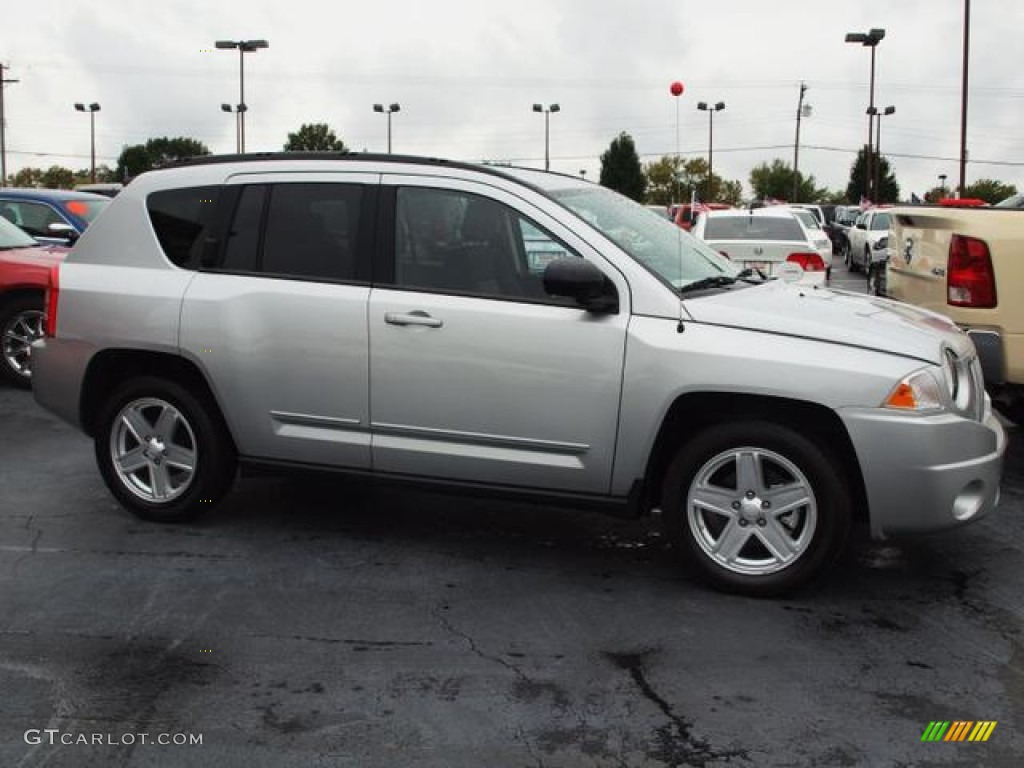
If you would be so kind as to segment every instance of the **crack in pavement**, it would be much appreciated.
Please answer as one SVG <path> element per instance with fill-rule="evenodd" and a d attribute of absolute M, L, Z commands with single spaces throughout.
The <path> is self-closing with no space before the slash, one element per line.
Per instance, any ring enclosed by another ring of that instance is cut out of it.
<path fill-rule="evenodd" d="M 731 763 L 733 757 L 749 761 L 749 753 L 745 750 L 715 751 L 708 742 L 695 738 L 692 733 L 692 724 L 675 712 L 671 704 L 655 690 L 647 678 L 646 661 L 658 650 L 649 648 L 638 652 L 607 652 L 603 654 L 613 665 L 629 674 L 631 679 L 646 699 L 653 703 L 669 721 L 666 725 L 655 729 L 660 743 L 657 750 L 647 753 L 652 757 L 674 767 L 687 766 L 702 768 L 711 760 L 724 760 Z"/>

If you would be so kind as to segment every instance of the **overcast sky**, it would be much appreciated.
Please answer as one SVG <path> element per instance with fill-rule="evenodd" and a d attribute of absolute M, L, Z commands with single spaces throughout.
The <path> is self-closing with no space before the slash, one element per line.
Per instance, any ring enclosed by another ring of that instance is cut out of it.
<path fill-rule="evenodd" d="M 544 118 L 530 110 L 534 102 L 561 104 L 561 112 L 551 116 L 552 169 L 597 178 L 600 155 L 621 130 L 631 134 L 644 161 L 675 152 L 707 157 L 708 114 L 696 111 L 697 101 L 726 102 L 714 119 L 715 172 L 745 184 L 751 167 L 779 156 L 791 164 L 799 83 L 806 82 L 813 115 L 802 122 L 800 168 L 828 188 L 845 188 L 855 152 L 866 141 L 870 50 L 844 43 L 844 33 L 882 27 L 887 33 L 877 52 L 876 105 L 897 108 L 882 124 L 882 152 L 890 157 L 904 196 L 934 187 L 941 172 L 953 183 L 958 177 L 963 0 L 629 0 L 384 0 L 88 0 L 5 1 L 0 34 L 0 61 L 11 67 L 6 76 L 21 81 L 5 87 L 8 173 L 25 166 L 89 165 L 89 117 L 73 110 L 74 101 L 101 103 L 96 123 L 98 163 L 114 164 L 123 146 L 158 136 L 188 136 L 204 141 L 214 153 L 235 151 L 234 117 L 220 111 L 221 102 L 238 102 L 238 54 L 212 49 L 215 39 L 268 39 L 270 48 L 245 57 L 248 151 L 277 150 L 303 122 L 327 122 L 352 149 L 385 150 L 387 118 L 372 111 L 373 102 L 401 103 L 393 122 L 394 152 L 543 166 Z M 992 177 L 1024 188 L 1024 54 L 1021 49 L 1024 2 L 975 0 L 972 4 L 968 181 Z M 673 79 L 686 84 L 678 101 L 668 91 Z"/>

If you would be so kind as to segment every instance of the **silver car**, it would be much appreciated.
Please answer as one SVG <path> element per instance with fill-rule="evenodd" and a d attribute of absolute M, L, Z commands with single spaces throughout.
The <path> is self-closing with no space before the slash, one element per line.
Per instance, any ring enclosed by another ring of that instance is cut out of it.
<path fill-rule="evenodd" d="M 94 437 L 98 467 L 115 498 L 149 521 L 178 521 L 211 508 L 231 489 L 238 465 L 323 468 L 508 495 L 536 497 L 642 514 L 658 510 L 683 562 L 718 588 L 758 595 L 780 594 L 810 580 L 837 557 L 852 523 L 863 520 L 877 537 L 955 527 L 990 512 L 997 503 L 1005 438 L 985 395 L 974 348 L 967 337 L 944 317 L 879 299 L 759 278 L 623 196 L 577 178 L 550 173 L 374 155 L 206 158 L 140 176 L 118 196 L 50 279 L 45 336 L 33 349 L 37 401 Z"/>

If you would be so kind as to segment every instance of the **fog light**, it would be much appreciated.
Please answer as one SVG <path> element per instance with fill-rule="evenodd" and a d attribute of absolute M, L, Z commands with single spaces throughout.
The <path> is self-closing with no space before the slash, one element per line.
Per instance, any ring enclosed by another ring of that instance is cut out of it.
<path fill-rule="evenodd" d="M 958 494 L 953 504 L 952 512 L 955 519 L 962 522 L 970 519 L 978 513 L 984 501 L 984 487 L 981 480 L 975 480 L 966 485 L 962 491 Z"/>

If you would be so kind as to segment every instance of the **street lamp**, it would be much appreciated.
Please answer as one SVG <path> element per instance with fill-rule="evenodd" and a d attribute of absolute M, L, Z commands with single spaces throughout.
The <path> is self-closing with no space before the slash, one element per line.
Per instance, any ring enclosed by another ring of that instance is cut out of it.
<path fill-rule="evenodd" d="M 222 103 L 221 106 L 222 111 L 229 113 L 236 113 L 235 119 L 236 127 L 236 153 L 241 154 L 240 118 L 247 108 L 245 104 L 240 104 L 233 107 L 231 104 L 226 103 Z"/>
<path fill-rule="evenodd" d="M 550 170 L 550 147 L 549 118 L 551 113 L 556 113 L 560 111 L 560 105 L 556 103 L 551 104 L 545 109 L 543 105 L 539 103 L 535 103 L 532 107 L 533 112 L 543 113 L 545 118 L 545 171 Z"/>
<path fill-rule="evenodd" d="M 91 178 L 92 184 L 96 182 L 95 142 L 95 113 L 101 109 L 100 104 L 94 102 L 87 105 L 80 103 L 74 103 L 75 111 L 88 112 L 90 116 L 90 133 L 91 155 Z"/>
<path fill-rule="evenodd" d="M 858 43 L 865 47 L 869 47 L 871 51 L 871 62 L 869 96 L 869 109 L 874 109 L 875 67 L 875 54 L 877 46 L 885 36 L 885 29 L 873 28 L 866 33 L 846 33 L 844 42 L 851 43 Z M 868 138 L 865 159 L 865 197 L 871 200 L 872 156 L 872 113 L 869 112 L 868 127 Z"/>
<path fill-rule="evenodd" d="M 944 173 L 937 176 L 940 182 L 940 198 L 944 198 L 946 195 L 946 179 L 949 177 Z"/>
<path fill-rule="evenodd" d="M 880 148 L 881 122 L 881 117 L 891 115 L 895 113 L 895 106 L 886 106 L 883 111 L 873 107 L 869 107 L 867 111 L 869 117 L 874 117 L 877 121 L 876 131 L 875 150 L 876 159 L 874 164 L 875 168 L 874 190 L 876 198 L 875 202 L 881 202 L 881 164 L 882 156 Z"/>
<path fill-rule="evenodd" d="M 387 153 L 392 154 L 392 138 L 391 117 L 394 112 L 399 112 L 401 108 L 399 103 L 392 103 L 385 109 L 384 105 L 378 103 L 373 105 L 373 111 L 379 113 L 385 113 L 387 116 Z"/>
<path fill-rule="evenodd" d="M 239 50 L 240 82 L 240 92 L 238 106 L 238 150 L 239 154 L 245 153 L 245 113 L 247 109 L 244 96 L 244 54 L 254 52 L 260 49 L 269 48 L 269 43 L 265 40 L 240 40 L 236 41 L 226 40 L 220 40 L 215 43 L 216 49 L 235 49 Z"/>
<path fill-rule="evenodd" d="M 720 101 L 712 105 L 702 101 L 697 103 L 697 109 L 701 111 L 707 111 L 709 118 L 708 178 L 705 202 L 712 202 L 713 161 L 713 117 L 716 111 L 720 111 L 725 109 L 725 103 Z"/>

